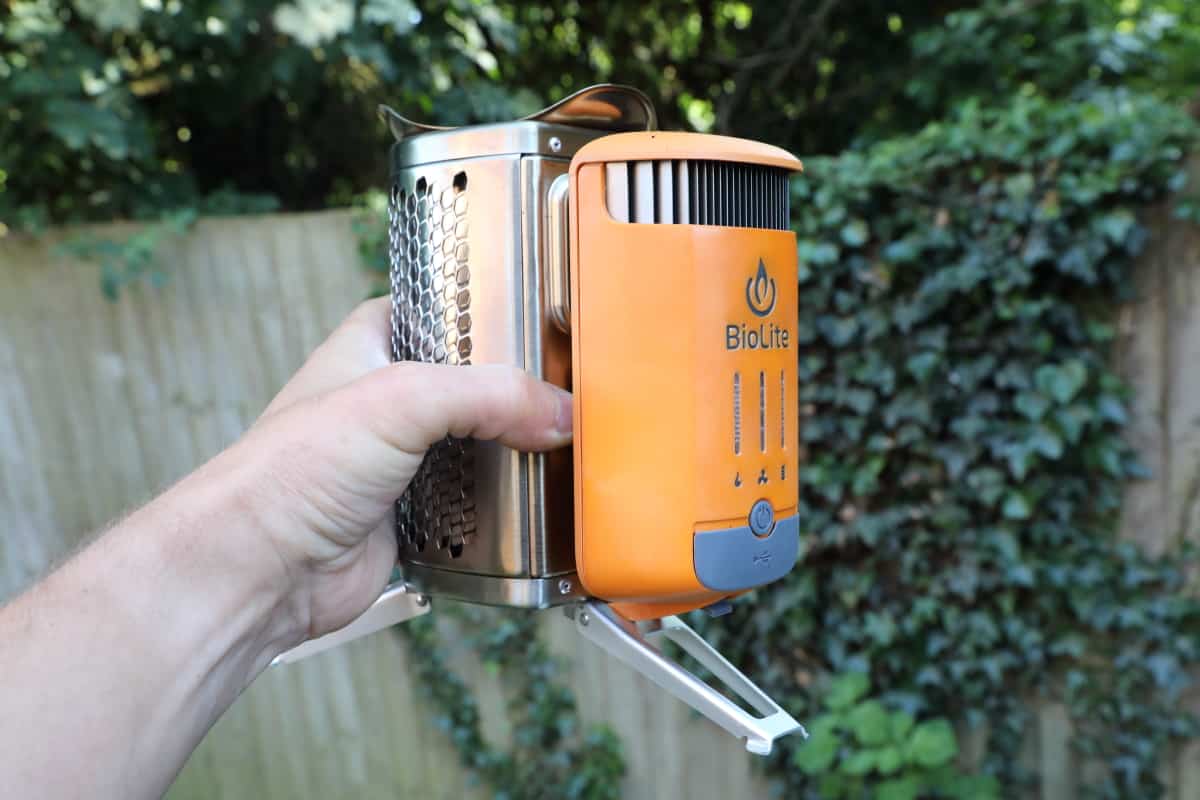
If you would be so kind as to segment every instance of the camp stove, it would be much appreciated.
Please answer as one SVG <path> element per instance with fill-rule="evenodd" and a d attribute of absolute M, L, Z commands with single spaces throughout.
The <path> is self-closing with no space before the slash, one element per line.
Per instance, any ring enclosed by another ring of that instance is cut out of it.
<path fill-rule="evenodd" d="M 429 611 L 431 598 L 526 608 L 563 607 L 578 631 L 747 743 L 750 752 L 768 754 L 775 739 L 803 728 L 675 615 L 696 608 L 720 615 L 736 595 L 783 577 L 799 553 L 796 361 L 797 294 L 795 237 L 788 227 L 789 178 L 802 164 L 778 147 L 728 137 L 657 131 L 655 110 L 646 95 L 630 87 L 592 86 L 520 121 L 449 129 L 416 123 L 383 106 L 380 112 L 397 140 L 392 149 L 389 223 L 392 347 L 395 360 L 461 365 L 510 364 L 574 392 L 574 446 L 554 453 L 524 454 L 492 442 L 448 438 L 433 446 L 395 509 L 399 557 L 396 578 L 369 612 L 345 628 L 292 650 L 279 659 L 288 662 Z M 658 646 L 670 639 L 705 668 L 721 691 L 696 677 Z M 757 713 L 746 711 L 726 695 L 731 692 Z"/>

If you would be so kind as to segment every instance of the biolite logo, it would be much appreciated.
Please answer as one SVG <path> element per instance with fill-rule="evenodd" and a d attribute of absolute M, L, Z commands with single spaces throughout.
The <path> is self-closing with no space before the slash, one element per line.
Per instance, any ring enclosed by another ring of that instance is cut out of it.
<path fill-rule="evenodd" d="M 773 323 L 762 322 L 756 325 L 738 324 L 726 324 L 725 329 L 725 346 L 728 351 L 785 349 L 789 347 L 790 334 L 788 330 Z M 777 292 L 775 280 L 769 276 L 764 261 L 760 257 L 756 273 L 747 280 L 745 291 L 746 304 L 756 317 L 765 317 L 771 314 L 777 303 Z"/>
<path fill-rule="evenodd" d="M 747 280 L 746 289 L 746 298 L 749 308 L 756 316 L 765 317 L 773 311 L 776 303 L 776 285 L 774 279 L 769 277 L 764 262 L 760 257 L 756 274 Z"/>

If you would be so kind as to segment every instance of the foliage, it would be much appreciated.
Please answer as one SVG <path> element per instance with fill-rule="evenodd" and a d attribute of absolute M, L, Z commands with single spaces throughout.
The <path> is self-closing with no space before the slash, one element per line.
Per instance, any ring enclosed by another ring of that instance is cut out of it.
<path fill-rule="evenodd" d="M 0 170 L 0 218 L 21 228 L 56 220 L 155 217 L 161 209 L 195 205 L 213 192 L 272 195 L 290 209 L 315 207 L 378 182 L 385 153 L 383 128 L 373 118 L 374 103 L 386 99 L 412 109 L 428 108 L 431 91 L 469 82 L 478 69 L 457 17 L 445 2 L 426 18 L 407 0 L 352 2 L 200 2 L 115 0 L 73 4 L 51 0 L 17 0 L 3 25 L 0 55 Z"/>
<path fill-rule="evenodd" d="M 863 698 L 869 688 L 869 677 L 863 672 L 848 672 L 836 677 L 830 684 L 824 697 L 825 712 L 813 719 L 810 726 L 810 741 L 794 752 L 793 763 L 805 774 L 819 778 L 818 789 L 820 796 L 829 800 L 869 796 L 884 800 L 908 800 L 933 796 L 983 800 L 996 797 L 996 781 L 989 777 L 962 774 L 953 762 L 959 751 L 954 729 L 946 719 L 930 719 L 917 724 L 910 713 L 900 710 L 889 712 L 879 700 Z"/>
<path fill-rule="evenodd" d="M 0 25 L 0 223 L 30 230 L 54 221 L 158 217 L 165 209 L 198 208 L 209 195 L 268 195 L 289 211 L 344 203 L 384 182 L 387 133 L 374 116 L 375 105 L 387 102 L 413 116 L 444 124 L 511 118 L 598 80 L 617 80 L 641 86 L 659 103 L 664 128 L 692 128 L 764 138 L 803 154 L 839 152 L 849 144 L 916 129 L 972 98 L 988 104 L 1022 91 L 1058 96 L 1079 86 L 1139 82 L 1161 91 L 1195 85 L 1200 65 L 1195 37 L 1200 11 L 1184 0 L 1145 2 L 1002 0 L 896 0 L 884 11 L 868 0 L 806 4 L 785 0 L 674 0 L 658 3 L 508 2 L 501 0 L 198 0 L 13 0 Z"/>
<path fill-rule="evenodd" d="M 1026 2 L 1000 0 L 948 13 L 941 25 L 926 27 L 913 36 L 913 72 L 904 92 L 918 110 L 917 119 L 940 118 L 970 99 L 985 103 L 1003 102 L 1017 94 L 1080 98 L 1099 88 L 1125 87 L 1154 92 L 1167 99 L 1190 99 L 1195 90 L 1195 57 L 1200 51 L 1200 9 L 1188 0 L 1173 2 L 1110 1 Z"/>
<path fill-rule="evenodd" d="M 102 293 L 109 301 L 115 301 L 123 288 L 143 281 L 154 288 L 162 288 L 170 277 L 165 267 L 169 261 L 164 252 L 165 246 L 175 242 L 192 227 L 201 215 L 266 212 L 275 209 L 274 198 L 218 192 L 203 199 L 198 207 L 188 206 L 162 212 L 157 219 L 140 226 L 124 237 L 114 238 L 100 235 L 93 231 L 72 234 L 60 247 L 61 252 L 79 259 L 96 263 L 101 267 L 100 282 Z"/>
<path fill-rule="evenodd" d="M 512 691 L 509 708 L 515 721 L 510 752 L 499 750 L 483 736 L 477 704 L 468 685 L 454 671 L 431 615 L 419 618 L 395 628 L 408 642 L 417 668 L 416 683 L 436 705 L 436 723 L 449 737 L 465 766 L 492 787 L 497 800 L 617 800 L 624 769 L 619 742 L 611 732 L 601 727 L 581 733 L 574 701 L 563 681 L 562 664 L 550 654 L 537 635 L 537 619 L 533 612 L 490 609 L 438 601 L 438 616 L 453 616 L 459 624 L 457 646 L 477 649 L 484 663 L 499 671 Z"/>
<path fill-rule="evenodd" d="M 157 288 L 165 284 L 167 277 L 160 251 L 162 244 L 183 234 L 195 222 L 196 214 L 191 208 L 166 214 L 159 222 L 142 226 L 123 239 L 112 239 L 89 233 L 74 236 L 61 246 L 63 252 L 74 257 L 98 263 L 101 268 L 101 288 L 107 300 L 115 300 L 124 287 L 143 280 Z"/>
<path fill-rule="evenodd" d="M 387 196 L 383 191 L 367 192 L 360 198 L 351 222 L 357 245 L 359 260 L 364 270 L 373 276 L 371 291 L 372 296 L 388 293 L 389 260 L 388 255 L 388 235 Z"/>
<path fill-rule="evenodd" d="M 1077 727 L 1076 748 L 1105 769 L 1095 797 L 1151 797 L 1163 791 L 1156 771 L 1171 742 L 1197 733 L 1196 720 L 1177 703 L 1200 656 L 1200 604 L 1183 593 L 1186 558 L 1153 559 L 1113 537 L 1124 481 L 1144 475 L 1120 434 L 1127 419 L 1125 390 L 1109 365 L 1114 300 L 1130 296 L 1129 268 L 1147 236 L 1135 212 L 1181 182 L 1183 152 L 1195 141 L 1195 125 L 1176 109 L 1144 95 L 1099 90 L 1086 101 L 1059 104 L 1031 96 L 990 111 L 969 103 L 951 119 L 862 151 L 812 161 L 794 189 L 800 253 L 800 376 L 802 441 L 801 510 L 809 551 L 792 578 L 760 591 L 709 633 L 793 707 L 815 715 L 817 677 L 826 673 L 867 672 L 880 705 L 925 720 L 939 717 L 988 724 L 986 771 L 1009 787 L 1024 781 L 1017 750 L 1028 723 L 1021 699 L 1039 694 L 1065 699 Z M 788 741 L 775 762 L 795 796 L 821 795 L 795 765 L 816 759 Z"/>

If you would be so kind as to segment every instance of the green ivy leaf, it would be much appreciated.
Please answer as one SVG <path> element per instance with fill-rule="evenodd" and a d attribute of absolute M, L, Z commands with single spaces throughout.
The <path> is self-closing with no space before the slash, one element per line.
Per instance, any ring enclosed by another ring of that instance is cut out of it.
<path fill-rule="evenodd" d="M 405 34 L 415 26 L 415 20 L 420 18 L 415 5 L 409 0 L 366 0 L 360 13 L 364 21 L 390 26 L 399 35 Z"/>
<path fill-rule="evenodd" d="M 1051 460 L 1058 460 L 1063 454 L 1064 446 L 1062 440 L 1056 432 L 1041 424 L 1034 429 L 1030 441 L 1036 451 Z"/>
<path fill-rule="evenodd" d="M 1032 454 L 1029 448 L 1023 443 L 1018 442 L 1010 445 L 1004 450 L 1010 473 L 1017 481 L 1023 481 L 1028 473 Z"/>
<path fill-rule="evenodd" d="M 799 240 L 798 245 L 798 258 L 801 262 L 818 266 L 836 263 L 840 255 L 839 249 L 834 244 L 809 240 Z"/>
<path fill-rule="evenodd" d="M 854 776 L 861 776 L 870 772 L 875 768 L 876 762 L 876 750 L 861 750 L 853 753 L 842 765 L 841 769 L 844 773 Z"/>
<path fill-rule="evenodd" d="M 954 731 L 949 722 L 940 719 L 920 723 L 913 731 L 907 746 L 908 758 L 915 764 L 925 767 L 936 767 L 945 764 L 957 755 L 958 748 Z"/>
<path fill-rule="evenodd" d="M 1035 185 L 1033 176 L 1027 173 L 1021 173 L 1005 179 L 1004 187 L 1007 194 L 1012 198 L 1016 200 L 1023 200 L 1029 197 L 1033 190 Z"/>
<path fill-rule="evenodd" d="M 896 623 L 892 613 L 884 612 L 871 612 L 867 614 L 864 626 L 864 632 L 875 642 L 879 645 L 885 647 L 889 646 L 895 638 L 897 631 Z M 851 712 L 857 711 L 864 707 L 860 705 Z"/>
<path fill-rule="evenodd" d="M 838 800 L 846 795 L 848 784 L 846 777 L 839 773 L 829 773 L 822 776 L 819 783 L 819 796 L 831 800 Z"/>
<path fill-rule="evenodd" d="M 815 775 L 823 773 L 829 770 L 833 763 L 840 747 L 840 740 L 835 732 L 827 729 L 819 731 L 814 729 L 810 734 L 810 738 L 798 747 L 793 756 L 793 762 L 797 768 L 809 775 Z"/>
<path fill-rule="evenodd" d="M 1099 414 L 1102 419 L 1120 425 L 1125 425 L 1128 421 L 1128 416 L 1123 403 L 1117 398 L 1111 395 L 1103 395 L 1098 399 L 1096 407 Z"/>
<path fill-rule="evenodd" d="M 1085 425 L 1092 419 L 1093 415 L 1091 408 L 1076 403 L 1058 410 L 1054 416 L 1055 421 L 1062 432 L 1068 443 L 1075 444 L 1079 442 L 1084 430 Z"/>
<path fill-rule="evenodd" d="M 920 253 L 916 243 L 913 239 L 906 238 L 893 241 L 884 246 L 881 253 L 883 258 L 890 262 L 899 263 L 905 263 L 914 261 Z M 1200 210 L 1196 215 L 1200 219 Z"/>
<path fill-rule="evenodd" d="M 869 237 L 869 228 L 866 222 L 860 219 L 855 219 L 848 222 L 841 230 L 841 237 L 843 242 L 852 247 L 859 247 L 866 243 Z"/>
<path fill-rule="evenodd" d="M 880 745 L 888 740 L 890 735 L 889 715 L 878 700 L 868 700 L 850 709 L 846 718 L 847 728 L 854 734 L 860 744 L 868 746 Z"/>
<path fill-rule="evenodd" d="M 894 745 L 890 745 L 879 750 L 876 756 L 876 767 L 879 772 L 884 775 L 892 774 L 902 767 L 904 763 L 904 758 L 900 748 Z"/>
<path fill-rule="evenodd" d="M 1126 210 L 1117 210 L 1099 217 L 1096 224 L 1098 229 L 1105 235 L 1108 240 L 1114 244 L 1123 244 L 1136 224 L 1136 219 L 1133 214 Z"/>
<path fill-rule="evenodd" d="M 108 157 L 119 160 L 128 157 L 132 145 L 130 134 L 132 127 L 116 110 L 93 103 L 64 99 L 53 99 L 46 103 L 46 125 L 60 141 L 72 150 L 81 150 L 90 145 L 102 150 Z"/>
<path fill-rule="evenodd" d="M 1005 481 L 1003 472 L 992 467 L 982 467 L 971 470 L 966 479 L 967 485 L 980 501 L 990 506 L 995 504 L 1005 490 Z"/>
<path fill-rule="evenodd" d="M 937 353 L 924 352 L 913 356 L 908 359 L 906 363 L 906 368 L 919 382 L 926 382 L 938 365 L 940 359 Z"/>
<path fill-rule="evenodd" d="M 819 716 L 810 722 L 807 727 L 810 737 L 832 737 L 836 739 L 838 736 L 838 732 L 842 727 L 843 721 L 840 714 L 834 713 L 827 713 Z"/>
<path fill-rule="evenodd" d="M 1035 373 L 1035 381 L 1038 387 L 1042 392 L 1051 396 L 1061 405 L 1069 403 L 1083 386 L 1087 377 L 1087 368 L 1081 361 L 1072 360 L 1059 365 L 1046 364 L 1038 368 Z"/>
<path fill-rule="evenodd" d="M 1017 411 L 1032 421 L 1039 421 L 1050 407 L 1050 403 L 1043 395 L 1032 392 L 1024 392 L 1019 394 L 1014 402 Z"/>
<path fill-rule="evenodd" d="M 1009 493 L 1002 507 L 1002 512 L 1006 518 L 1020 520 L 1028 519 L 1032 513 L 1032 508 L 1025 496 L 1019 492 L 1013 492 Z"/>
<path fill-rule="evenodd" d="M 892 712 L 890 723 L 892 741 L 903 741 L 915 724 L 915 718 L 910 714 L 903 711 Z"/>
<path fill-rule="evenodd" d="M 851 493 L 857 496 L 865 495 L 877 489 L 878 485 L 878 477 L 887 462 L 881 457 L 876 457 L 867 460 L 860 468 L 855 471 L 851 486 Z"/>
<path fill-rule="evenodd" d="M 922 788 L 919 777 L 907 775 L 880 782 L 876 789 L 875 800 L 917 800 Z"/>
<path fill-rule="evenodd" d="M 847 672 L 836 677 L 831 684 L 825 698 L 825 703 L 830 709 L 837 710 L 847 709 L 865 695 L 870 685 L 868 676 L 860 672 Z"/>
<path fill-rule="evenodd" d="M 843 317 L 838 317 L 827 315 L 822 315 L 815 320 L 817 329 L 833 347 L 842 347 L 848 344 L 858 331 L 858 320 L 855 316 Z"/>

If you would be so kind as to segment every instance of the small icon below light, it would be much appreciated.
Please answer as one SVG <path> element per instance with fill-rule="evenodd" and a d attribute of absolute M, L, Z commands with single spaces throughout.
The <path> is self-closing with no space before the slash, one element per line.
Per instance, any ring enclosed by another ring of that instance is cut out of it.
<path fill-rule="evenodd" d="M 757 483 L 761 485 L 767 484 L 769 480 L 766 469 L 764 468 L 760 471 L 760 475 L 758 476 Z"/>
<path fill-rule="evenodd" d="M 780 480 L 785 482 L 786 478 L 786 465 L 782 465 L 780 469 Z"/>
<path fill-rule="evenodd" d="M 735 477 L 733 483 L 735 488 L 742 486 L 742 480 L 740 476 L 740 472 L 735 473 Z"/>

